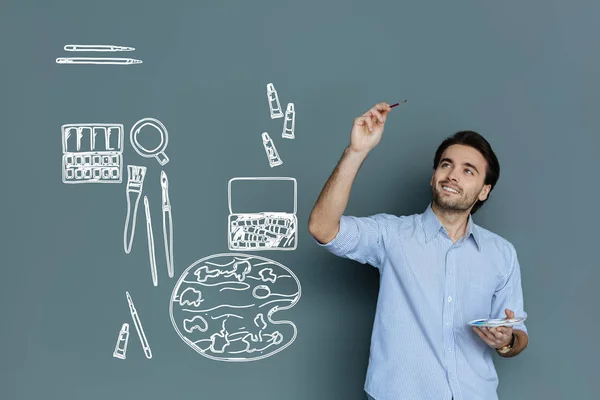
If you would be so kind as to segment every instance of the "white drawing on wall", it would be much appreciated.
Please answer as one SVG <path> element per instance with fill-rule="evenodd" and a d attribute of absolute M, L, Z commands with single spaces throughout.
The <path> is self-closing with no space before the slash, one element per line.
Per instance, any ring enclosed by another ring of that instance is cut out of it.
<path fill-rule="evenodd" d="M 66 64 L 77 65 L 86 64 L 109 65 L 133 65 L 140 64 L 143 62 L 139 59 L 123 58 L 102 58 L 80 57 L 62 57 L 56 59 L 56 64 Z"/>
<path fill-rule="evenodd" d="M 270 114 L 271 119 L 280 118 L 284 116 L 283 112 L 282 112 L 280 103 L 277 91 L 274 87 L 273 83 L 267 83 L 267 97 L 269 106 Z"/>
<path fill-rule="evenodd" d="M 295 114 L 294 103 L 288 103 L 286 109 L 283 127 L 282 134 L 282 138 L 295 139 L 294 129 L 295 131 Z"/>
<path fill-rule="evenodd" d="M 162 216 L 162 220 L 164 243 L 168 275 L 170 278 L 174 278 L 173 248 L 173 227 L 171 206 L 168 189 L 168 179 L 165 172 L 161 170 L 160 184 L 161 182 Z"/>
<path fill-rule="evenodd" d="M 82 124 L 65 124 L 61 126 L 62 146 L 62 181 L 68 184 L 91 183 L 120 183 L 122 180 L 123 124 L 84 123 Z"/>
<path fill-rule="evenodd" d="M 231 254 L 224 253 L 209 256 L 195 262 L 183 272 L 173 290 L 169 307 L 171 321 L 180 338 L 189 346 L 201 355 L 213 360 L 231 362 L 244 362 L 260 360 L 278 353 L 294 342 L 297 332 L 295 324 L 290 321 L 276 318 L 278 312 L 291 309 L 301 298 L 301 284 L 290 269 L 279 263 L 263 257 L 237 253 Z"/>
<path fill-rule="evenodd" d="M 131 316 L 133 320 L 138 336 L 146 358 L 151 359 L 152 355 L 151 349 L 142 326 L 139 316 L 129 292 L 126 292 L 126 295 L 130 311 Z"/>
<path fill-rule="evenodd" d="M 122 327 L 121 327 L 115 347 L 113 354 L 113 357 L 121 359 L 126 359 L 126 354 L 128 342 L 129 334 L 129 323 L 123 323 Z"/>
<path fill-rule="evenodd" d="M 156 264 L 155 249 L 151 218 L 149 204 L 147 196 L 144 196 L 144 203 L 146 220 L 147 236 L 148 243 L 149 259 L 153 284 L 155 286 L 159 285 L 158 284 L 157 269 Z"/>
<path fill-rule="evenodd" d="M 74 44 L 64 45 L 64 51 L 80 51 L 85 52 L 89 51 L 102 52 L 112 52 L 129 51 L 133 51 L 136 49 L 128 46 L 112 45 L 86 45 Z"/>
<path fill-rule="evenodd" d="M 129 254 L 131 250 L 132 244 L 134 238 L 136 226 L 136 220 L 139 201 L 142 193 L 144 180 L 147 168 L 143 166 L 127 165 L 128 179 L 126 189 L 127 211 L 124 230 L 124 247 L 125 253 Z"/>
<path fill-rule="evenodd" d="M 140 59 L 111 57 L 60 57 L 55 60 L 57 64 L 77 65 L 86 64 L 109 65 L 135 65 L 143 63 Z M 91 45 L 69 44 L 64 46 L 64 51 L 75 52 L 112 52 L 110 53 L 129 51 L 134 51 L 135 48 L 126 46 L 112 45 Z"/>
<path fill-rule="evenodd" d="M 159 120 L 152 118 L 143 118 L 135 123 L 130 130 L 130 142 L 135 151 L 141 156 L 147 158 L 156 158 L 156 159 L 162 167 L 169 162 L 169 159 L 164 152 L 168 143 L 168 132 L 166 128 Z M 158 131 L 161 139 L 159 144 L 154 149 L 147 149 L 139 143 L 138 136 L 141 134 L 143 127 L 147 133 L 152 130 Z"/>
<path fill-rule="evenodd" d="M 297 215 L 297 182 L 295 178 L 289 177 L 242 177 L 230 179 L 228 183 L 228 201 L 229 205 L 228 228 L 228 250 L 246 251 L 251 250 L 257 251 L 266 250 L 296 250 L 298 238 L 297 231 L 298 224 Z M 232 205 L 232 184 L 239 180 L 262 181 L 275 180 L 293 182 L 293 212 L 274 212 L 264 211 L 249 213 L 234 212 Z"/>
<path fill-rule="evenodd" d="M 269 165 L 272 168 L 283 164 L 283 161 L 281 159 L 273 141 L 267 132 L 263 132 L 261 136 L 263 145 L 268 159 Z"/>

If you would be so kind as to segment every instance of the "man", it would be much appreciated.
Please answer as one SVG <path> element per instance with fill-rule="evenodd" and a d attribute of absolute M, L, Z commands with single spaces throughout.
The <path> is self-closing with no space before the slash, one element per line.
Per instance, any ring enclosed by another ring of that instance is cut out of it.
<path fill-rule="evenodd" d="M 528 317 L 524 311 L 519 262 L 513 245 L 498 235 L 475 224 L 471 216 L 487 199 L 499 176 L 499 163 L 488 142 L 475 131 L 462 131 L 445 140 L 436 152 L 430 184 L 433 198 L 424 213 L 407 216 L 397 216 L 381 213 L 366 217 L 343 216 L 355 177 L 368 154 L 381 140 L 387 116 L 391 109 L 387 103 L 379 103 L 354 121 L 350 143 L 322 191 L 310 215 L 309 230 L 316 243 L 336 255 L 374 266 L 380 271 L 380 288 L 371 342 L 368 369 L 364 388 L 370 399 L 384 400 L 411 399 L 437 399 L 446 400 L 497 399 L 498 379 L 492 357 L 494 351 L 502 357 L 512 357 L 524 350 L 528 342 L 527 329 L 522 321 L 511 327 L 486 328 L 472 327 L 467 322 L 481 318 Z"/>

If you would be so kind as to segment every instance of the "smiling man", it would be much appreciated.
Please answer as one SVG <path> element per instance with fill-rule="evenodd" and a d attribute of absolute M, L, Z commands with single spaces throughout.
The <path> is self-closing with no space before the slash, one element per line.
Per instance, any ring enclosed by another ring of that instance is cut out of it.
<path fill-rule="evenodd" d="M 374 266 L 380 271 L 380 287 L 371 343 L 368 369 L 364 388 L 369 399 L 385 400 L 408 399 L 497 399 L 498 377 L 493 363 L 492 352 L 504 357 L 516 356 L 528 345 L 527 328 L 522 321 L 511 327 L 485 328 L 471 327 L 468 323 L 474 319 L 527 317 L 524 307 L 519 264 L 515 248 L 509 241 L 474 223 L 472 216 L 487 200 L 499 177 L 499 163 L 489 143 L 475 131 L 461 131 L 442 141 L 435 154 L 431 181 L 432 199 L 423 213 L 398 216 L 383 213 L 362 217 L 344 215 L 353 182 L 366 156 L 381 140 L 387 116 L 391 109 L 387 103 L 379 103 L 354 121 L 350 143 L 314 205 L 309 221 L 309 231 L 317 244 L 336 255 Z"/>

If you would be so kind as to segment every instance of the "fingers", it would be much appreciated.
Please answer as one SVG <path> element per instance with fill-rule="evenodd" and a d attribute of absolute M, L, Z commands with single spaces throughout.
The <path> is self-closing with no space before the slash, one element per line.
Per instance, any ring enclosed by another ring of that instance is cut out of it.
<path fill-rule="evenodd" d="M 357 125 L 362 126 L 366 125 L 369 131 L 372 131 L 375 124 L 376 125 L 377 124 L 379 120 L 376 114 L 375 114 L 369 110 L 369 111 L 356 119 L 355 122 Z"/>
<path fill-rule="evenodd" d="M 505 336 L 505 334 L 497 328 L 495 328 L 493 327 L 489 329 L 489 333 L 490 333 L 492 338 L 498 340 L 502 340 Z"/>
<path fill-rule="evenodd" d="M 387 114 L 391 109 L 391 108 L 388 103 L 382 102 L 381 102 L 372 107 L 371 109 L 367 111 L 364 115 L 365 116 L 369 115 L 377 119 L 380 123 L 384 123 L 385 121 L 385 117 Z"/>
<path fill-rule="evenodd" d="M 364 115 L 366 118 L 370 118 L 377 123 L 382 123 L 382 125 L 385 121 L 385 119 L 381 112 L 380 113 L 377 109 L 373 108 L 365 113 Z"/>
<path fill-rule="evenodd" d="M 389 104 L 385 102 L 381 102 L 377 104 L 373 107 L 373 108 L 383 113 L 384 115 L 391 110 L 391 108 Z"/>
<path fill-rule="evenodd" d="M 367 111 L 361 116 L 355 119 L 355 124 L 359 126 L 367 126 L 368 130 L 371 131 L 373 130 L 374 126 L 385 123 L 386 119 L 386 114 L 392 109 L 386 102 L 382 102 L 377 104 Z"/>
<path fill-rule="evenodd" d="M 505 309 L 505 313 L 507 317 L 507 318 L 511 319 L 514 318 L 514 313 L 513 311 L 509 309 Z"/>
<path fill-rule="evenodd" d="M 475 332 L 488 346 L 493 347 L 494 345 L 493 341 L 490 339 L 488 337 L 484 332 L 484 330 L 478 327 L 473 327 L 473 329 Z"/>
<path fill-rule="evenodd" d="M 493 348 L 497 348 L 508 342 L 512 335 L 512 327 L 499 327 L 495 328 L 493 327 L 489 328 L 485 327 L 473 327 L 474 332 L 489 346 Z"/>
<path fill-rule="evenodd" d="M 359 126 L 364 126 L 366 125 L 369 131 L 372 131 L 373 127 L 373 123 L 370 116 L 362 116 L 355 119 L 355 124 Z"/>
<path fill-rule="evenodd" d="M 506 341 L 512 338 L 513 330 L 513 328 L 511 327 L 497 327 L 496 330 L 498 332 L 501 334 L 501 340 Z"/>

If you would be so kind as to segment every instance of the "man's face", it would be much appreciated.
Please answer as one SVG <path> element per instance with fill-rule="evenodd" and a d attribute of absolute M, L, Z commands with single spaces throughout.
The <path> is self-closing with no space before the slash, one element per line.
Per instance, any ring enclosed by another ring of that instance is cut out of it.
<path fill-rule="evenodd" d="M 485 175 L 487 164 L 483 156 L 475 149 L 469 146 L 461 145 L 451 145 L 443 153 L 430 181 L 432 192 L 433 202 L 442 210 L 449 212 L 463 212 L 470 211 L 471 207 L 479 200 L 483 201 L 487 198 L 491 185 L 484 185 Z M 454 193 L 450 190 L 445 190 L 444 187 L 454 188 L 459 193 Z"/>

